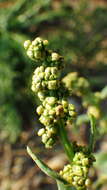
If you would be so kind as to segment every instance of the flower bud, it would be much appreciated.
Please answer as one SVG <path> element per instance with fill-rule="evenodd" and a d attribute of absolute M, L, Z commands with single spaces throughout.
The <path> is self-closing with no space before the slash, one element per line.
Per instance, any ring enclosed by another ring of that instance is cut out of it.
<path fill-rule="evenodd" d="M 34 93 L 36 88 L 35 85 L 35 84 L 32 84 L 31 89 Z"/>
<path fill-rule="evenodd" d="M 47 134 L 43 134 L 42 137 L 42 142 L 45 143 L 47 142 L 48 138 Z"/>
<path fill-rule="evenodd" d="M 88 188 L 91 184 L 91 180 L 90 179 L 86 179 L 85 184 Z"/>
<path fill-rule="evenodd" d="M 52 116 L 56 114 L 55 109 L 51 109 L 50 111 L 49 109 L 49 115 L 53 115 Z"/>
<path fill-rule="evenodd" d="M 46 142 L 45 147 L 47 148 L 51 148 L 55 142 L 53 138 L 48 138 L 50 139 Z"/>
<path fill-rule="evenodd" d="M 52 75 L 56 74 L 58 71 L 57 67 L 51 67 L 51 71 Z"/>
<path fill-rule="evenodd" d="M 43 40 L 43 45 L 46 46 L 49 44 L 48 40 Z"/>
<path fill-rule="evenodd" d="M 47 81 L 42 81 L 42 87 L 45 88 L 47 87 Z"/>
<path fill-rule="evenodd" d="M 56 80 L 52 80 L 48 82 L 48 89 L 53 90 L 57 88 L 58 86 L 57 81 Z"/>
<path fill-rule="evenodd" d="M 76 112 L 74 111 L 69 111 L 69 115 L 73 117 L 77 116 L 76 115 Z"/>
<path fill-rule="evenodd" d="M 49 114 L 49 110 L 45 109 L 43 113 L 44 116 L 48 116 Z"/>
<path fill-rule="evenodd" d="M 84 174 L 85 175 L 87 175 L 89 170 L 87 167 L 82 167 Z"/>
<path fill-rule="evenodd" d="M 27 53 L 28 57 L 32 59 L 33 57 L 33 52 L 30 50 L 28 50 Z"/>
<path fill-rule="evenodd" d="M 40 66 L 39 68 L 40 72 L 44 72 L 45 69 L 44 66 Z"/>
<path fill-rule="evenodd" d="M 41 78 L 39 76 L 37 77 L 36 78 L 34 74 L 33 78 L 32 78 L 34 83 L 40 83 L 41 82 Z"/>
<path fill-rule="evenodd" d="M 46 74 L 50 75 L 51 71 L 51 67 L 47 67 L 45 70 L 45 74 Z"/>
<path fill-rule="evenodd" d="M 56 115 L 59 116 L 63 115 L 64 114 L 64 110 L 62 105 L 58 105 L 55 110 L 56 110 Z"/>
<path fill-rule="evenodd" d="M 88 158 L 84 158 L 83 160 L 82 158 L 82 164 L 83 166 L 87 166 L 89 163 L 89 162 Z"/>
<path fill-rule="evenodd" d="M 45 98 L 45 96 L 43 92 L 41 91 L 38 92 L 38 99 L 39 97 L 40 101 L 43 101 Z"/>
<path fill-rule="evenodd" d="M 44 109 L 42 105 L 38 106 L 36 110 L 39 115 L 41 115 L 43 113 Z"/>
<path fill-rule="evenodd" d="M 24 43 L 24 48 L 27 49 L 28 49 L 31 44 L 31 41 L 30 40 L 26 40 Z"/>
<path fill-rule="evenodd" d="M 84 183 L 84 179 L 80 178 L 82 179 L 78 180 L 78 184 L 82 186 Z"/>
<path fill-rule="evenodd" d="M 34 54 L 35 59 L 41 59 L 42 55 L 40 51 L 35 51 Z"/>
<path fill-rule="evenodd" d="M 94 117 L 98 119 L 98 117 L 99 119 L 101 114 L 99 109 L 97 108 L 99 107 L 93 106 L 89 106 L 88 110 L 88 114 L 92 114 Z"/>
<path fill-rule="evenodd" d="M 42 39 L 39 37 L 37 37 L 32 43 L 32 45 L 36 46 L 37 45 L 41 43 L 42 43 Z"/>
<path fill-rule="evenodd" d="M 42 128 L 38 131 L 38 136 L 42 136 L 45 132 L 45 130 L 46 129 Z"/>
<path fill-rule="evenodd" d="M 58 61 L 59 59 L 59 54 L 54 52 L 51 54 L 52 60 L 53 61 Z"/>
<path fill-rule="evenodd" d="M 62 104 L 65 109 L 68 105 L 68 102 L 64 100 L 62 100 Z"/>
<path fill-rule="evenodd" d="M 34 72 L 34 74 L 38 76 L 38 75 L 40 71 L 40 67 L 37 67 Z"/>
<path fill-rule="evenodd" d="M 69 109 L 70 111 L 74 111 L 75 110 L 75 106 L 73 104 L 69 104 Z"/>
<path fill-rule="evenodd" d="M 44 74 L 44 72 L 40 72 L 42 73 L 39 73 L 39 77 L 42 79 L 44 79 L 45 72 Z"/>
<path fill-rule="evenodd" d="M 39 91 L 41 88 L 41 83 L 40 82 L 36 84 L 35 89 L 37 91 Z"/>
<path fill-rule="evenodd" d="M 56 102 L 56 98 L 54 97 L 48 97 L 47 96 L 46 101 L 49 105 L 54 105 Z"/>
<path fill-rule="evenodd" d="M 82 171 L 80 166 L 76 165 L 75 164 L 72 168 L 74 174 L 78 176 L 82 176 Z"/>
<path fill-rule="evenodd" d="M 52 127 L 48 130 L 52 133 L 50 134 L 55 134 L 57 131 L 55 127 Z"/>

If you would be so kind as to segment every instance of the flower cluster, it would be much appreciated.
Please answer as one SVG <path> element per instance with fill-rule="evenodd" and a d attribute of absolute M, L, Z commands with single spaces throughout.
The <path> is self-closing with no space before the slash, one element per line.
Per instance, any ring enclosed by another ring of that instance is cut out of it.
<path fill-rule="evenodd" d="M 107 133 L 107 116 L 106 112 L 102 112 L 102 104 L 103 100 L 107 98 L 107 87 L 105 86 L 101 91 L 97 92 L 92 92 L 91 86 L 87 79 L 79 76 L 80 75 L 76 72 L 72 72 L 70 73 L 62 79 L 62 80 L 67 88 L 68 88 L 72 95 L 76 96 L 81 98 L 81 102 L 84 109 L 85 107 L 86 113 L 86 114 L 82 114 L 85 116 L 81 117 L 82 119 L 80 123 L 79 116 L 77 119 L 76 122 L 77 125 L 80 125 L 82 121 L 83 122 L 87 122 L 87 118 L 86 120 L 87 114 L 88 114 L 92 114 L 97 120 L 97 124 L 100 128 L 99 133 L 101 136 Z M 82 116 L 81 114 L 80 116 Z"/>
<path fill-rule="evenodd" d="M 89 169 L 95 159 L 94 159 L 93 155 L 90 154 L 88 155 L 82 151 L 78 152 L 76 152 L 74 157 L 73 160 L 72 164 L 69 164 L 63 167 L 65 168 L 61 171 L 60 170 L 60 174 L 64 179 L 78 190 L 83 190 L 87 188 L 85 187 L 89 187 L 91 183 L 90 179 L 88 177 Z"/>
<path fill-rule="evenodd" d="M 40 62 L 41 66 L 39 66 L 35 69 L 34 74 L 32 78 L 32 85 L 31 90 L 36 93 L 41 102 L 41 105 L 37 107 L 37 112 L 40 116 L 39 121 L 45 126 L 38 131 L 38 135 L 42 137 L 42 141 L 45 145 L 46 148 L 51 148 L 55 142 L 57 135 L 58 124 L 62 118 L 65 124 L 69 121 L 72 122 L 76 115 L 75 109 L 74 105 L 68 103 L 64 96 L 63 88 L 62 84 L 60 80 L 61 69 L 63 68 L 63 57 L 59 55 L 59 54 L 47 49 L 46 46 L 48 45 L 48 41 L 40 38 L 36 38 L 32 43 L 30 40 L 25 41 L 24 46 L 27 51 L 27 55 L 32 59 L 36 61 Z M 62 95 L 63 92 L 63 97 Z"/>
<path fill-rule="evenodd" d="M 65 100 L 64 99 L 60 100 L 59 100 L 55 97 L 46 97 L 44 101 L 43 100 L 43 104 L 37 107 L 37 112 L 40 116 L 39 120 L 45 127 L 45 129 L 43 128 L 38 131 L 38 135 L 41 136 L 42 136 L 42 142 L 46 144 L 44 145 L 48 148 L 50 147 L 54 144 L 55 140 L 55 137 L 57 134 L 58 123 L 60 123 L 60 121 L 62 118 L 66 125 L 67 120 L 68 121 L 73 122 L 71 121 L 75 118 L 76 114 L 74 105 L 70 104 Z"/>
<path fill-rule="evenodd" d="M 39 66 L 41 67 L 37 67 L 34 72 L 34 74 L 32 80 L 32 90 L 35 92 L 41 92 L 41 91 L 49 89 L 50 90 L 54 90 L 58 88 L 59 86 L 59 82 L 58 77 L 59 79 L 59 74 L 60 74 L 57 68 L 58 67 L 49 67 Z"/>
<path fill-rule="evenodd" d="M 89 92 L 89 88 L 90 86 L 88 80 L 83 77 L 79 77 L 77 72 L 72 72 L 70 73 L 66 76 L 63 78 L 63 81 L 68 89 L 71 90 L 72 94 L 76 94 L 78 96 L 82 96 Z"/>
<path fill-rule="evenodd" d="M 57 53 L 47 49 L 48 44 L 48 40 L 43 40 L 42 38 L 38 37 L 36 39 L 31 42 L 30 40 L 25 41 L 24 44 L 24 48 L 26 49 L 28 57 L 33 60 L 41 63 L 41 61 L 43 66 L 44 64 L 47 68 L 47 65 L 51 66 L 55 66 L 53 67 L 58 66 L 56 67 L 61 68 L 63 67 L 62 63 L 63 61 L 63 57 L 61 56 Z"/>

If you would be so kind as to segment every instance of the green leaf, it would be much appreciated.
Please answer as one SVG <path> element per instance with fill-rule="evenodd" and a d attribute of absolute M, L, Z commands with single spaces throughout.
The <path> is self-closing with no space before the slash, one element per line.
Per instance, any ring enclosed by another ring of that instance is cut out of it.
<path fill-rule="evenodd" d="M 58 190 L 77 190 L 75 188 L 69 185 L 65 185 L 62 183 L 58 181 L 57 180 L 57 184 Z"/>
<path fill-rule="evenodd" d="M 50 168 L 42 161 L 34 154 L 28 146 L 27 147 L 27 151 L 28 153 L 34 161 L 43 172 L 47 175 L 58 181 L 62 182 L 64 184 L 68 185 L 68 183 L 57 173 Z"/>
<path fill-rule="evenodd" d="M 95 118 L 91 113 L 89 116 L 91 128 L 90 138 L 89 147 L 90 152 L 92 152 L 94 148 L 96 137 L 96 122 Z"/>

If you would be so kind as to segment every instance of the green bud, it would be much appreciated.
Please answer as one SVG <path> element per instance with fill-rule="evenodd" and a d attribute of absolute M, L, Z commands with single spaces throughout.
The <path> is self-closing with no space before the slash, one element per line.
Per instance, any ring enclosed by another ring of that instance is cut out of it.
<path fill-rule="evenodd" d="M 45 70 L 46 75 L 47 74 L 51 73 L 51 67 L 47 67 Z"/>
<path fill-rule="evenodd" d="M 58 61 L 59 59 L 60 58 L 58 53 L 53 52 L 51 55 L 52 59 L 52 61 Z"/>
<path fill-rule="evenodd" d="M 32 84 L 31 89 L 34 93 L 36 88 L 35 85 L 35 84 Z"/>
<path fill-rule="evenodd" d="M 49 112 L 51 110 L 51 106 L 48 104 L 46 104 L 45 107 Z"/>
<path fill-rule="evenodd" d="M 43 134 L 42 137 L 42 142 L 45 143 L 47 142 L 48 138 L 47 134 Z"/>
<path fill-rule="evenodd" d="M 57 88 L 58 87 L 57 82 L 56 80 L 52 80 L 48 82 L 48 89 L 52 90 Z"/>
<path fill-rule="evenodd" d="M 38 46 L 34 46 L 33 49 L 34 52 L 40 51 L 40 48 Z"/>
<path fill-rule="evenodd" d="M 44 66 L 40 66 L 39 68 L 40 72 L 44 72 L 45 69 Z"/>
<path fill-rule="evenodd" d="M 84 183 L 84 179 L 80 178 L 82 179 L 78 180 L 78 184 L 82 186 Z"/>
<path fill-rule="evenodd" d="M 35 59 L 41 59 L 42 55 L 40 51 L 35 51 L 34 54 Z"/>
<path fill-rule="evenodd" d="M 76 115 L 76 112 L 74 111 L 69 111 L 69 115 L 73 117 L 77 116 Z"/>
<path fill-rule="evenodd" d="M 62 104 L 65 109 L 68 105 L 68 102 L 64 100 L 62 100 Z"/>
<path fill-rule="evenodd" d="M 83 173 L 82 172 L 81 167 L 77 165 L 73 165 L 72 169 L 74 174 L 78 176 L 82 176 Z"/>
<path fill-rule="evenodd" d="M 58 72 L 58 71 L 57 67 L 51 67 L 51 71 L 52 75 L 56 75 Z"/>
<path fill-rule="evenodd" d="M 39 91 L 41 87 L 41 83 L 40 82 L 36 84 L 35 89 L 37 91 Z"/>
<path fill-rule="evenodd" d="M 52 120 L 53 119 L 42 115 L 41 116 L 39 119 L 41 123 L 45 125 L 45 126 L 50 125 L 50 124 Z"/>
<path fill-rule="evenodd" d="M 36 110 L 39 115 L 41 115 L 43 113 L 44 109 L 42 105 L 41 105 L 37 107 L 37 110 Z"/>
<path fill-rule="evenodd" d="M 46 101 L 49 105 L 54 105 L 56 102 L 56 98 L 54 97 L 48 97 L 47 96 Z"/>
<path fill-rule="evenodd" d="M 45 109 L 43 113 L 44 116 L 48 116 L 49 114 L 49 110 Z"/>
<path fill-rule="evenodd" d="M 75 182 L 78 182 L 81 178 L 77 176 L 74 176 L 73 179 Z"/>
<path fill-rule="evenodd" d="M 44 89 L 47 85 L 47 81 L 42 81 L 42 87 L 44 87 Z"/>
<path fill-rule="evenodd" d="M 89 165 L 89 161 L 88 158 L 84 158 L 83 160 L 82 158 L 82 165 L 85 166 Z"/>
<path fill-rule="evenodd" d="M 29 50 L 33 52 L 34 48 L 33 48 L 32 44 L 31 44 L 28 49 Z"/>
<path fill-rule="evenodd" d="M 31 44 L 31 41 L 30 40 L 26 40 L 24 43 L 24 48 L 27 49 L 28 49 Z"/>
<path fill-rule="evenodd" d="M 55 109 L 51 109 L 50 111 L 49 109 L 49 115 L 53 115 L 52 116 L 56 114 Z"/>
<path fill-rule="evenodd" d="M 45 130 L 46 129 L 42 128 L 38 131 L 38 136 L 42 136 L 45 132 Z"/>
<path fill-rule="evenodd" d="M 33 46 L 35 46 L 41 43 L 42 43 L 42 39 L 39 37 L 37 37 L 32 43 Z"/>
<path fill-rule="evenodd" d="M 88 188 L 91 184 L 91 181 L 88 177 L 88 179 L 86 179 L 85 184 Z"/>
<path fill-rule="evenodd" d="M 43 92 L 39 91 L 38 94 L 38 98 L 41 100 L 39 101 L 43 101 L 45 98 L 45 96 Z"/>
<path fill-rule="evenodd" d="M 83 170 L 85 177 L 88 173 L 89 169 L 86 167 L 82 167 L 82 171 Z"/>
<path fill-rule="evenodd" d="M 28 57 L 32 59 L 33 57 L 33 52 L 30 50 L 28 50 L 27 53 Z"/>
<path fill-rule="evenodd" d="M 34 74 L 33 78 L 32 78 L 34 83 L 40 83 L 41 82 L 41 78 L 39 76 L 37 77 L 36 78 Z"/>
<path fill-rule="evenodd" d="M 38 75 L 40 71 L 40 67 L 37 67 L 34 72 L 34 74 L 38 76 Z"/>
<path fill-rule="evenodd" d="M 43 79 L 45 74 L 46 73 L 42 72 L 40 74 L 39 72 L 39 76 L 42 80 Z"/>
<path fill-rule="evenodd" d="M 46 46 L 49 44 L 48 40 L 43 40 L 43 45 Z"/>
<path fill-rule="evenodd" d="M 49 138 L 45 145 L 46 148 L 51 148 L 55 142 L 53 138 Z"/>
<path fill-rule="evenodd" d="M 51 127 L 49 130 L 50 133 L 51 131 L 51 134 L 55 134 L 57 131 L 55 127 Z"/>
<path fill-rule="evenodd" d="M 68 110 L 69 108 L 70 111 L 74 111 L 75 110 L 75 106 L 73 104 L 69 104 Z"/>

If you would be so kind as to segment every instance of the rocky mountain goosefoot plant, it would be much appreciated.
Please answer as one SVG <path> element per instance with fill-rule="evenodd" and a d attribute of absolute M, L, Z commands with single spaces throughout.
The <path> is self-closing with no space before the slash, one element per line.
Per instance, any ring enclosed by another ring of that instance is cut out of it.
<path fill-rule="evenodd" d="M 54 171 L 50 168 L 33 153 L 29 147 L 27 147 L 27 151 L 32 158 L 41 169 L 45 173 L 56 180 L 58 188 L 58 190 L 70 190 L 74 189 L 81 190 L 85 190 L 90 187 L 91 183 L 88 175 L 90 167 L 92 166 L 95 159 L 92 153 L 94 148 L 96 128 L 95 123 L 95 117 L 91 114 L 89 115 L 91 127 L 89 145 L 87 146 L 81 146 L 76 143 L 69 141 L 66 130 L 67 124 L 72 124 L 76 118 L 77 114 L 74 105 L 69 103 L 67 99 L 68 91 L 61 79 L 61 72 L 64 67 L 64 58 L 57 53 L 47 49 L 48 41 L 38 37 L 31 42 L 30 40 L 25 41 L 24 46 L 25 49 L 29 58 L 38 63 L 39 66 L 35 69 L 32 79 L 32 85 L 31 89 L 40 100 L 40 104 L 37 108 L 37 112 L 40 117 L 39 120 L 44 126 L 40 129 L 39 128 L 38 134 L 41 138 L 46 148 L 53 148 L 54 144 L 56 143 L 58 139 L 60 140 L 67 156 L 69 160 L 69 164 L 65 165 L 63 169 L 58 173 Z"/>

